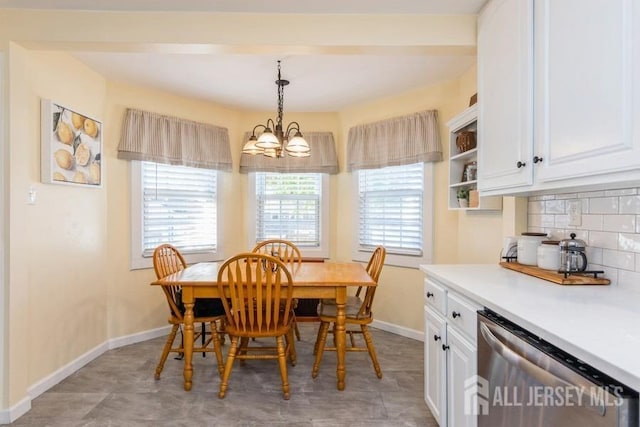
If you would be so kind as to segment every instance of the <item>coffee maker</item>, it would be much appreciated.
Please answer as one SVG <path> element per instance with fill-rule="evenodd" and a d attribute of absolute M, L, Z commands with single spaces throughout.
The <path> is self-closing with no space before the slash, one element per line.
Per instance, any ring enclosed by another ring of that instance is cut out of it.
<path fill-rule="evenodd" d="M 586 270 L 588 263 L 586 255 L 586 244 L 583 240 L 577 239 L 575 232 L 570 234 L 571 239 L 564 239 L 559 242 L 560 250 L 560 271 L 568 273 L 573 272 L 581 272 Z"/>

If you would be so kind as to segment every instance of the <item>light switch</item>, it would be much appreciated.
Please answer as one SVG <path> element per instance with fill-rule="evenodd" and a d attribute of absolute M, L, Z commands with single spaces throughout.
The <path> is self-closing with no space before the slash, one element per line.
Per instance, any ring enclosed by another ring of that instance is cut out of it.
<path fill-rule="evenodd" d="M 36 201 L 36 191 L 34 186 L 30 186 L 29 188 L 28 197 L 28 201 L 27 203 L 31 205 L 34 205 Z"/>

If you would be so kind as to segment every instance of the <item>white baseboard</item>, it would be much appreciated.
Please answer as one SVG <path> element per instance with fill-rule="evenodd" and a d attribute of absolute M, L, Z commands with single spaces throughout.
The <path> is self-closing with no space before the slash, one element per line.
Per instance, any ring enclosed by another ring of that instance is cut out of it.
<path fill-rule="evenodd" d="M 170 332 L 171 326 L 167 324 L 167 326 L 162 327 L 126 336 L 122 337 L 115 338 L 108 341 L 108 347 L 110 350 L 128 345 L 137 343 L 163 336 L 167 336 Z"/>
<path fill-rule="evenodd" d="M 373 320 L 371 324 L 372 327 L 399 335 L 408 338 L 424 342 L 424 332 L 412 329 L 381 321 L 377 320 Z"/>
<path fill-rule="evenodd" d="M 27 393 L 30 399 L 34 399 L 78 370 L 101 355 L 109 349 L 106 341 L 85 353 L 61 368 L 32 385 L 27 389 Z"/>
<path fill-rule="evenodd" d="M 23 399 L 15 405 L 9 408 L 4 410 L 0 410 L 0 424 L 10 424 L 21 416 L 28 412 L 31 408 L 31 398 L 27 397 Z"/>
<path fill-rule="evenodd" d="M 171 326 L 163 327 L 108 340 L 90 350 L 56 371 L 32 385 L 27 390 L 27 396 L 15 405 L 5 410 L 0 410 L 0 424 L 9 424 L 27 412 L 31 409 L 31 401 L 78 370 L 104 353 L 109 350 L 159 337 L 168 335 Z"/>

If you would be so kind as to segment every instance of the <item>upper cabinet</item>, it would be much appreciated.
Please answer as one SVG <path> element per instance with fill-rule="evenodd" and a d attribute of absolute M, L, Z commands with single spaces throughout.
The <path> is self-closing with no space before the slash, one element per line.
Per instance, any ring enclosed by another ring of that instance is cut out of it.
<path fill-rule="evenodd" d="M 478 24 L 478 134 L 483 143 L 478 154 L 479 169 L 478 178 L 478 187 L 479 191 L 509 189 L 514 187 L 531 185 L 533 181 L 532 167 L 528 164 L 533 156 L 532 104 L 533 44 L 533 0 L 496 0 L 490 2 L 479 17 Z"/>
<path fill-rule="evenodd" d="M 640 181 L 640 81 L 637 77 L 640 73 L 640 3 L 632 0 L 493 0 L 484 9 L 479 20 L 478 47 L 478 66 L 479 134 L 484 142 L 479 151 L 479 189 L 484 194 L 511 194 L 573 188 L 617 187 Z"/>

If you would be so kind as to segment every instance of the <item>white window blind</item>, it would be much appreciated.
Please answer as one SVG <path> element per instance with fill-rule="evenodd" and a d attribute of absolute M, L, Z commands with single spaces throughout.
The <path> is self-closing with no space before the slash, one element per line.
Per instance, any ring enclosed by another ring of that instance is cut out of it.
<path fill-rule="evenodd" d="M 386 167 L 378 169 L 364 169 L 358 170 L 359 214 L 359 248 L 364 249 L 372 249 L 379 245 L 384 245 L 388 253 L 422 256 L 423 246 L 423 208 L 424 186 L 424 167 L 422 162 L 408 165 Z"/>
<path fill-rule="evenodd" d="M 321 236 L 321 219 L 322 174 L 318 173 L 280 173 L 256 172 L 256 242 L 268 239 L 284 239 L 289 240 L 301 247 L 319 247 Z"/>
<path fill-rule="evenodd" d="M 142 234 L 143 256 L 150 256 L 159 244 L 169 243 L 177 247 L 182 253 L 194 253 L 217 250 L 217 171 L 208 169 L 196 168 L 149 162 L 141 162 L 142 199 Z"/>

